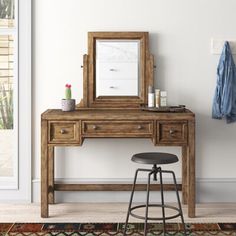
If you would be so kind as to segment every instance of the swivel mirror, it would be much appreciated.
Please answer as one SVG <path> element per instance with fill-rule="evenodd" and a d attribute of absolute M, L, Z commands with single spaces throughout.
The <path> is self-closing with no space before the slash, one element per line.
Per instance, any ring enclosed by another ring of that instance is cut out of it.
<path fill-rule="evenodd" d="M 149 54 L 148 45 L 148 32 L 88 32 L 88 55 L 84 55 L 84 90 L 83 107 L 102 107 L 111 108 L 138 107 L 141 105 L 146 104 L 147 98 L 147 89 L 148 85 L 153 85 L 153 56 Z"/>

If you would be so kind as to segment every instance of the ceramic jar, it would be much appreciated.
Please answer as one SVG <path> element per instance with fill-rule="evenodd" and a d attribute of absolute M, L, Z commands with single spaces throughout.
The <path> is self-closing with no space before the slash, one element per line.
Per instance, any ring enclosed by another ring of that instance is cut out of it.
<path fill-rule="evenodd" d="M 62 99 L 61 102 L 62 111 L 74 111 L 75 109 L 75 99 Z"/>

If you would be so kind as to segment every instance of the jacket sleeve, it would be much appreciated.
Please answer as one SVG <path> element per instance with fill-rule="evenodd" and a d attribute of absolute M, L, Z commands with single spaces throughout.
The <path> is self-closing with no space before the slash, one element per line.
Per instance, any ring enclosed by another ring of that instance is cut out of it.
<path fill-rule="evenodd" d="M 225 67 L 224 84 L 222 93 L 221 106 L 221 111 L 223 116 L 225 117 L 230 115 L 232 110 L 233 104 L 233 85 L 234 73 L 234 69 L 230 61 L 229 62 L 226 68 Z"/>
<path fill-rule="evenodd" d="M 221 105 L 223 85 L 222 76 L 221 77 L 222 72 L 224 65 L 223 67 L 224 59 L 223 55 L 222 53 L 217 69 L 217 82 L 214 96 L 213 100 L 212 113 L 212 118 L 217 119 L 222 119 L 223 115 L 221 111 Z"/>
<path fill-rule="evenodd" d="M 235 67 L 234 63 L 229 44 L 227 41 L 224 45 L 223 49 L 217 69 L 217 84 L 214 97 L 212 111 L 212 118 L 219 119 L 220 119 L 229 115 L 230 115 L 232 109 L 233 89 L 233 82 Z"/>

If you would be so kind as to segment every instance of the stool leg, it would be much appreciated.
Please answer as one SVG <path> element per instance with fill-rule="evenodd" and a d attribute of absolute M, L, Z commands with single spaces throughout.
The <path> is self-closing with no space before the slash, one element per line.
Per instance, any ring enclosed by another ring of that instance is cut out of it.
<path fill-rule="evenodd" d="M 160 170 L 160 179 L 161 195 L 161 201 L 162 209 L 163 225 L 163 232 L 164 236 L 165 236 L 166 232 L 166 228 L 165 217 L 165 212 L 164 199 L 163 184 L 162 174 L 162 170 Z"/>
<path fill-rule="evenodd" d="M 176 194 L 179 208 L 181 220 L 183 225 L 184 233 L 184 235 L 187 235 L 186 230 L 185 224 L 184 222 L 183 213 L 182 209 L 179 195 L 177 185 L 176 176 L 175 178 L 175 173 L 172 171 L 165 171 L 167 170 L 161 172 L 168 173 L 172 174 L 174 182 Z"/>
<path fill-rule="evenodd" d="M 126 235 L 126 232 L 129 218 L 131 206 L 132 205 L 133 197 L 135 189 L 136 182 L 138 173 L 140 170 L 141 169 L 137 169 L 135 173 L 134 181 L 133 183 L 132 190 L 130 198 L 128 210 L 125 224 L 124 231 L 124 236 Z"/>
<path fill-rule="evenodd" d="M 188 235 L 186 233 L 186 229 L 184 221 L 182 209 L 179 195 L 177 185 L 176 176 L 175 178 L 175 173 L 173 171 L 169 171 L 172 173 L 174 181 L 176 192 L 177 199 L 180 213 L 181 219 L 183 226 L 184 231 L 184 235 Z"/>
<path fill-rule="evenodd" d="M 146 206 L 145 216 L 144 231 L 144 236 L 148 235 L 147 234 L 147 229 L 148 213 L 149 199 L 150 187 L 150 183 L 151 175 L 156 172 L 153 171 L 149 173 L 148 176 L 147 190 L 145 191 L 147 191 Z"/>

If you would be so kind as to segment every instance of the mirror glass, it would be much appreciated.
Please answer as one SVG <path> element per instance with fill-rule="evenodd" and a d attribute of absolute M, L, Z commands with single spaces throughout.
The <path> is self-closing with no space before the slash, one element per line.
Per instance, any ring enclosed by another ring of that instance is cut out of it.
<path fill-rule="evenodd" d="M 97 39 L 96 44 L 96 97 L 103 96 L 139 96 L 140 91 L 139 87 L 141 86 L 140 77 L 140 40 L 131 40 L 127 39 L 123 40 L 119 39 Z"/>

